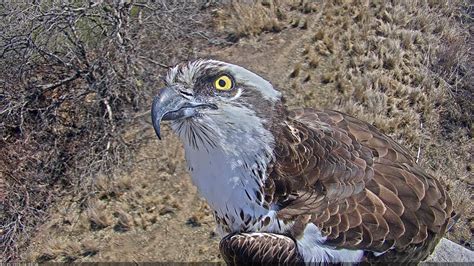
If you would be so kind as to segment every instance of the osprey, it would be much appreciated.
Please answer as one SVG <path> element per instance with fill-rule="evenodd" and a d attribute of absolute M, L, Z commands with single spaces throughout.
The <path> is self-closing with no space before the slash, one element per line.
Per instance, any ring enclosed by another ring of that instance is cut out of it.
<path fill-rule="evenodd" d="M 186 161 L 194 184 L 213 210 L 219 231 L 223 237 L 220 243 L 220 250 L 227 263 L 359 262 L 363 261 L 414 262 L 426 259 L 445 232 L 452 213 L 452 202 L 440 182 L 422 170 L 406 149 L 368 123 L 336 111 L 301 108 L 288 110 L 280 92 L 263 78 L 240 66 L 213 60 L 198 60 L 173 67 L 166 76 L 166 85 L 153 100 L 152 109 L 153 126 L 160 139 L 160 121 L 170 120 L 172 129 L 180 138 L 184 145 Z"/>

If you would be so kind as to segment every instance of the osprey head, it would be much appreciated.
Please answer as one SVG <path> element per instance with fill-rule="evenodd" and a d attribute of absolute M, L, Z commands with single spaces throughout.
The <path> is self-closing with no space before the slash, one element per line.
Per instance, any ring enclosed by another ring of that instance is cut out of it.
<path fill-rule="evenodd" d="M 216 145 L 217 140 L 230 137 L 235 134 L 244 133 L 249 134 L 256 133 L 266 120 L 276 104 L 281 102 L 281 94 L 266 80 L 242 67 L 214 60 L 198 60 L 184 64 L 180 64 L 170 70 L 166 77 L 166 87 L 160 90 L 159 94 L 154 98 L 152 106 L 152 119 L 154 128 L 158 137 L 161 138 L 160 131 L 160 124 L 162 120 L 171 120 L 174 131 L 190 144 L 196 147 L 202 144 Z"/>

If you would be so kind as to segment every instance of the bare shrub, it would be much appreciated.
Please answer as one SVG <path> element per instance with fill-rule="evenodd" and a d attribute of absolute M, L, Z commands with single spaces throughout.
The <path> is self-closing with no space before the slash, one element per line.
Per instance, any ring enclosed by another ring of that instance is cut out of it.
<path fill-rule="evenodd" d="M 132 136 L 125 134 L 128 125 L 148 126 L 141 119 L 146 112 L 152 93 L 159 82 L 156 77 L 167 67 L 163 62 L 175 63 L 182 58 L 192 53 L 192 48 L 213 40 L 208 33 L 206 23 L 209 17 L 202 5 L 196 2 L 158 1 L 154 2 L 140 1 L 50 1 L 1 3 L 0 8 L 0 175 L 2 209 L 0 247 L 4 260 L 16 260 L 19 249 L 28 241 L 32 228 L 45 218 L 46 210 L 61 193 L 80 192 L 85 196 L 94 193 L 92 177 L 100 173 L 111 176 L 116 165 L 127 167 L 132 161 L 132 153 L 145 137 L 142 129 Z"/>

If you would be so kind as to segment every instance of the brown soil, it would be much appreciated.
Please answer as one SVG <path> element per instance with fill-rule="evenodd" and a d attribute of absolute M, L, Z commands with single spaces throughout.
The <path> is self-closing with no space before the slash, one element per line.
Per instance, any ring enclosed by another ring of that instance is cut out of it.
<path fill-rule="evenodd" d="M 459 243 L 470 243 L 472 226 L 472 184 L 471 161 L 472 142 L 468 127 L 458 126 L 449 137 L 439 126 L 442 122 L 438 112 L 450 104 L 449 87 L 438 75 L 429 75 L 425 64 L 426 46 L 435 49 L 446 29 L 440 29 L 426 22 L 425 28 L 417 30 L 420 16 L 437 16 L 446 23 L 450 18 L 436 8 L 400 6 L 400 9 L 375 7 L 341 1 L 339 6 L 326 5 L 302 8 L 295 4 L 280 5 L 286 16 L 270 19 L 273 26 L 248 32 L 227 28 L 235 36 L 255 35 L 242 38 L 235 44 L 227 47 L 211 47 L 199 52 L 199 56 L 223 60 L 241 65 L 263 76 L 284 92 L 289 106 L 306 106 L 337 109 L 350 113 L 374 124 L 409 147 L 415 155 L 420 151 L 420 164 L 445 182 L 462 217 L 448 237 Z M 192 184 L 186 171 L 182 148 L 177 138 L 165 127 L 163 142 L 156 140 L 151 125 L 143 127 L 150 138 L 137 155 L 137 162 L 130 172 L 118 173 L 113 180 L 98 176 L 91 198 L 85 202 L 73 196 L 66 197 L 52 209 L 50 220 L 40 228 L 22 259 L 30 261 L 202 261 L 221 261 L 218 251 L 218 238 L 214 233 L 214 222 L 211 212 Z M 228 20 L 217 17 L 217 24 L 225 26 Z M 222 16 L 233 9 L 218 10 Z M 129 131 L 144 129 L 137 126 Z M 361 74 L 354 69 L 363 69 Z M 413 24 L 403 22 L 409 19 Z"/>

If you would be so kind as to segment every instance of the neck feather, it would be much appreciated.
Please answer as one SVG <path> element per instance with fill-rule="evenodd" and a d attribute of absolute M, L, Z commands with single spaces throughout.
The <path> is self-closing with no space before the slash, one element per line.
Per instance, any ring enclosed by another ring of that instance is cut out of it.
<path fill-rule="evenodd" d="M 266 176 L 267 165 L 273 160 L 274 137 L 264 126 L 265 121 L 257 116 L 253 111 L 244 107 L 234 110 L 230 105 L 218 112 L 172 125 L 173 128 L 183 141 L 185 150 L 188 168 L 191 173 L 193 182 L 198 188 L 201 195 L 205 198 L 216 213 L 217 217 L 225 220 L 228 231 L 243 231 L 242 226 L 250 225 L 252 220 L 264 215 L 269 211 L 263 205 L 263 186 Z M 234 124 L 228 121 L 236 121 Z"/>

